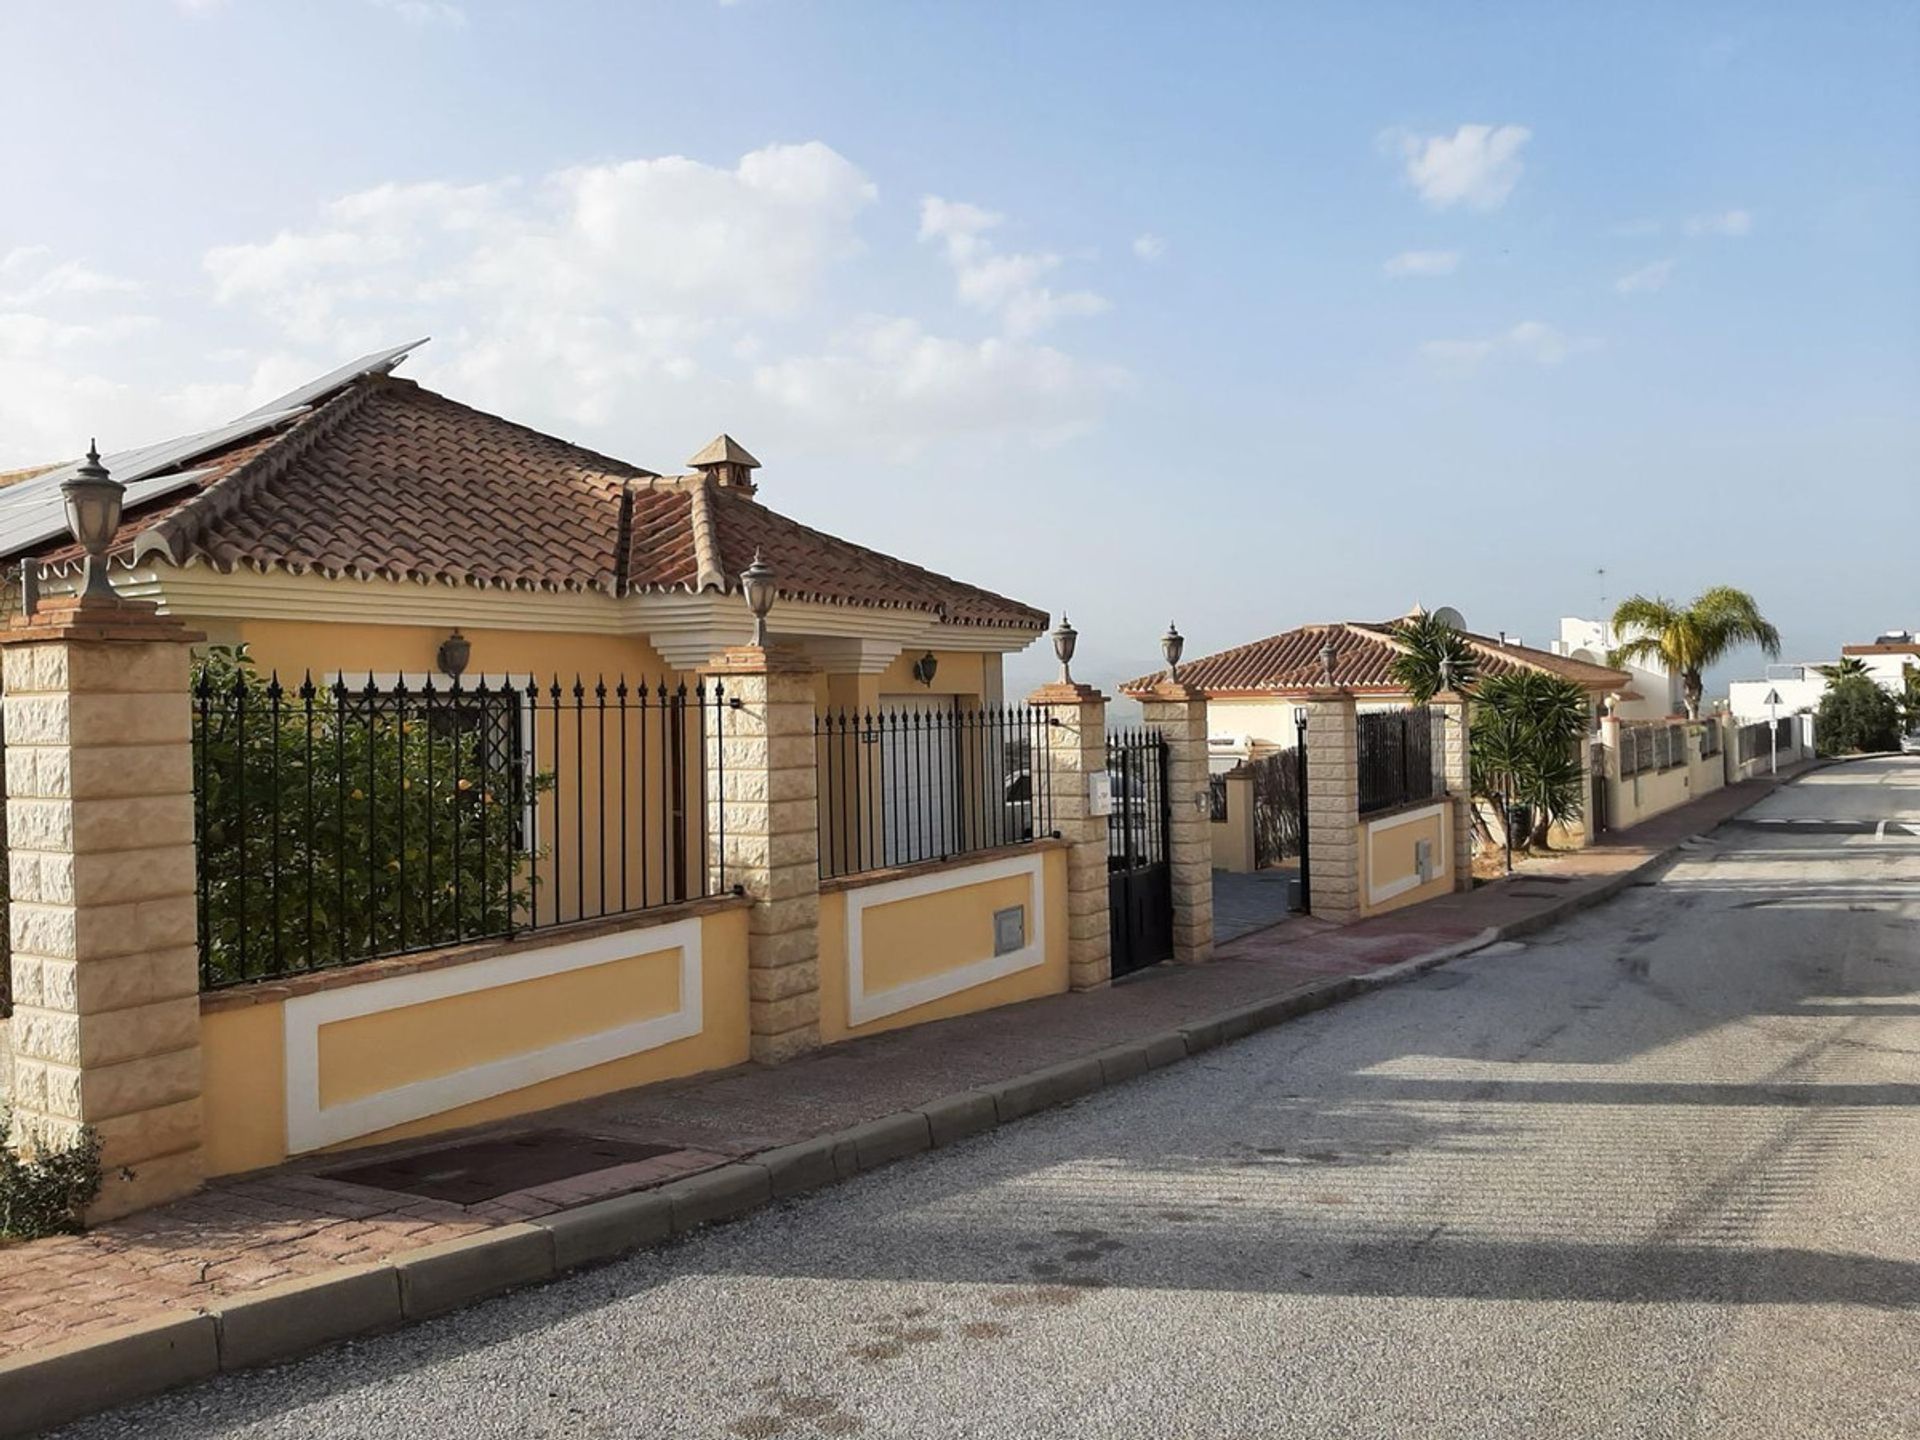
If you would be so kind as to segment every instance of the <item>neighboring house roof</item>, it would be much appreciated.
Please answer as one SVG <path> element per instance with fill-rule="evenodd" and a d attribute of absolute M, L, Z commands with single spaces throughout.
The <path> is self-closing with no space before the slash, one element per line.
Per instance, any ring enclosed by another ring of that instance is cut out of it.
<path fill-rule="evenodd" d="M 1378 624 L 1353 622 L 1307 625 L 1268 638 L 1180 664 L 1180 680 L 1216 697 L 1302 692 L 1327 685 L 1321 650 L 1330 641 L 1334 649 L 1332 684 L 1338 688 L 1389 695 L 1404 693 L 1390 672 L 1394 658 L 1403 648 L 1391 633 L 1394 621 Z M 1622 691 L 1631 681 L 1626 672 L 1479 635 L 1464 633 L 1483 675 L 1529 669 L 1559 675 L 1590 691 L 1606 694 Z M 1162 676 L 1155 674 L 1129 681 L 1120 688 L 1127 693 L 1144 693 Z"/>
<path fill-rule="evenodd" d="M 1842 657 L 1853 656 L 1900 655 L 1908 654 L 1920 655 L 1920 643 L 1877 643 L 1843 645 L 1841 651 Z"/>
<path fill-rule="evenodd" d="M 534 591 L 601 592 L 738 590 L 738 575 L 760 549 L 786 599 L 929 612 L 958 625 L 1045 629 L 1046 612 L 802 525 L 761 505 L 750 486 L 730 480 L 758 462 L 725 435 L 695 458 L 717 468 L 666 477 L 477 410 L 379 370 L 355 374 L 270 427 L 179 461 L 193 481 L 128 510 L 112 548 L 114 561 L 447 584 Z M 78 562 L 79 548 L 63 537 L 15 548 L 61 571 Z"/>

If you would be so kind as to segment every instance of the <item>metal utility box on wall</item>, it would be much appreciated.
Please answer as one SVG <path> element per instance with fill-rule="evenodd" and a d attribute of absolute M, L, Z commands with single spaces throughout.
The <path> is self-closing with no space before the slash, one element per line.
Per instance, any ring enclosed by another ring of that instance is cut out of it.
<path fill-rule="evenodd" d="M 994 932 L 994 955 L 999 956 L 1017 952 L 1026 946 L 1026 912 L 1024 906 L 1013 906 L 995 911 L 993 916 Z"/>
<path fill-rule="evenodd" d="M 1420 839 L 1415 842 L 1414 855 L 1416 872 L 1421 882 L 1431 881 L 1434 877 L 1433 842 L 1429 839 Z"/>
<path fill-rule="evenodd" d="M 1112 777 L 1108 770 L 1089 772 L 1087 776 L 1088 794 L 1088 815 L 1095 818 L 1110 816 L 1114 810 L 1114 799 Z"/>

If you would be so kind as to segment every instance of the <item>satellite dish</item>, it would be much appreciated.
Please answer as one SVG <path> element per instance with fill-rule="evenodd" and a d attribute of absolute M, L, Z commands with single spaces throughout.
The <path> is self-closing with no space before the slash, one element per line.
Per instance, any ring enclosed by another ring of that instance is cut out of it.
<path fill-rule="evenodd" d="M 1600 664 L 1602 660 L 1590 650 L 1585 648 L 1577 648 L 1571 652 L 1570 658 L 1590 664 Z"/>
<path fill-rule="evenodd" d="M 1464 617 L 1456 607 L 1443 606 L 1434 611 L 1431 618 L 1436 622 L 1457 631 L 1466 631 Z"/>

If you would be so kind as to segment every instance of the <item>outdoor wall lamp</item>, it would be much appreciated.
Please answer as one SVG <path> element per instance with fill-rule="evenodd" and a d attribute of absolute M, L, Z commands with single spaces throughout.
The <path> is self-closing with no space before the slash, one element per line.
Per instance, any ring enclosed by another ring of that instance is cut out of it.
<path fill-rule="evenodd" d="M 1167 664 L 1167 675 L 1169 679 L 1177 679 L 1177 668 L 1184 649 L 1184 639 L 1171 621 L 1168 628 L 1161 641 L 1162 651 Z"/>
<path fill-rule="evenodd" d="M 925 687 L 931 688 L 938 666 L 938 660 L 930 650 L 912 664 L 911 671 L 912 677 Z"/>
<path fill-rule="evenodd" d="M 73 477 L 61 483 L 69 532 L 85 551 L 84 580 L 80 600 L 112 600 L 116 598 L 106 572 L 107 552 L 120 523 L 125 486 L 113 479 L 101 463 L 96 444 L 90 441 L 89 453 Z"/>
<path fill-rule="evenodd" d="M 436 664 L 442 672 L 457 682 L 465 670 L 471 655 L 471 643 L 457 627 L 440 645 L 436 653 Z"/>
<path fill-rule="evenodd" d="M 1060 683 L 1071 685 L 1070 664 L 1075 652 L 1078 632 L 1072 627 L 1067 616 L 1063 613 L 1061 620 L 1051 635 L 1054 651 L 1061 664 Z"/>
<path fill-rule="evenodd" d="M 766 619 L 775 598 L 774 571 L 762 558 L 757 548 L 752 561 L 740 577 L 742 591 L 754 619 L 753 645 L 764 648 L 768 638 Z"/>

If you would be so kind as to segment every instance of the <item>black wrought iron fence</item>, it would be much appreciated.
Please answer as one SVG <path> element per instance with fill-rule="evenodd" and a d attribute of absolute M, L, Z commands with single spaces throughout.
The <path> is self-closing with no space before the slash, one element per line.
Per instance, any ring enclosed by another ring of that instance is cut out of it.
<path fill-rule="evenodd" d="M 1739 728 L 1736 738 L 1736 758 L 1738 763 L 1743 765 L 1763 756 L 1771 754 L 1774 737 L 1777 733 L 1773 722 L 1762 721 L 1744 725 Z M 1791 723 L 1782 720 L 1781 725 Z"/>
<path fill-rule="evenodd" d="M 1167 797 L 1167 741 L 1159 732 L 1143 728 L 1110 729 L 1107 739 L 1107 768 L 1112 791 L 1112 807 L 1108 815 L 1109 873 L 1138 870 L 1170 859 L 1170 814 Z"/>
<path fill-rule="evenodd" d="M 1054 833 L 1050 800 L 1052 771 L 1046 711 L 1037 707 L 955 704 L 951 706 L 887 707 L 863 711 L 841 709 L 816 717 L 815 733 L 819 788 L 819 866 L 823 878 L 851 874 L 1022 843 Z"/>
<path fill-rule="evenodd" d="M 1363 713 L 1356 720 L 1358 760 L 1358 810 L 1363 814 L 1432 798 L 1437 792 L 1433 759 L 1433 714 L 1426 706 L 1401 710 Z"/>
<path fill-rule="evenodd" d="M 658 907 L 724 890 L 723 845 L 707 846 L 708 812 L 723 825 L 724 746 L 706 743 L 721 733 L 725 699 L 718 683 L 482 679 L 474 685 L 311 679 L 290 686 L 255 673 L 242 657 L 216 651 L 196 675 L 193 727 L 201 984 L 215 988 Z"/>
<path fill-rule="evenodd" d="M 1654 722 L 1646 724 L 1622 725 L 1619 732 L 1619 753 L 1620 773 L 1623 778 L 1642 773 L 1662 771 L 1687 764 L 1686 725 L 1679 723 Z"/>

